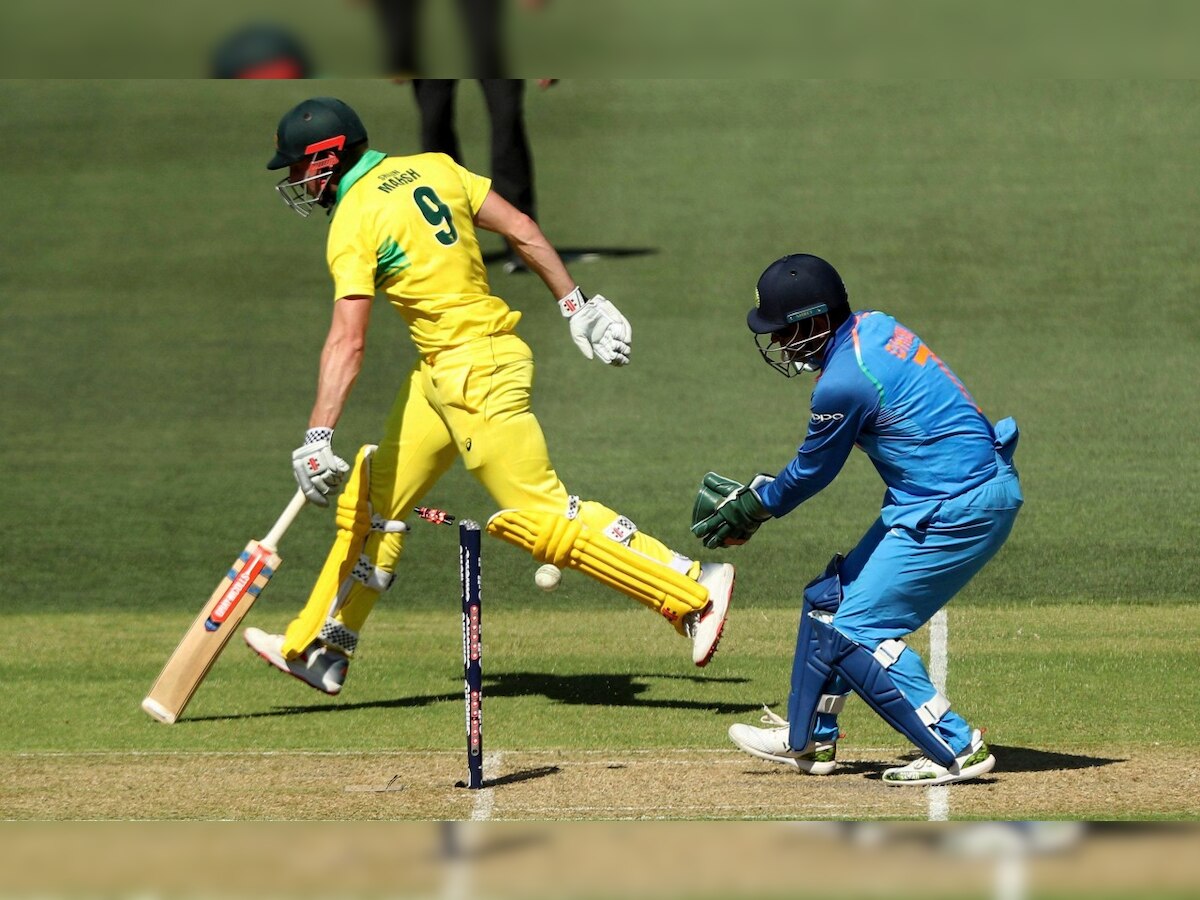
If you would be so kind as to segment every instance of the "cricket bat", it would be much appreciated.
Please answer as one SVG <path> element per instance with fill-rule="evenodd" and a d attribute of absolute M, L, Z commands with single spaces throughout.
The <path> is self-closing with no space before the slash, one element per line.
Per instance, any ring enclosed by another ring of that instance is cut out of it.
<path fill-rule="evenodd" d="M 279 567 L 281 560 L 276 551 L 278 543 L 306 503 L 303 492 L 298 490 L 274 525 L 261 541 L 251 541 L 236 560 L 173 652 L 141 706 L 146 713 L 161 722 L 171 724 L 177 720 L 252 605 Z"/>

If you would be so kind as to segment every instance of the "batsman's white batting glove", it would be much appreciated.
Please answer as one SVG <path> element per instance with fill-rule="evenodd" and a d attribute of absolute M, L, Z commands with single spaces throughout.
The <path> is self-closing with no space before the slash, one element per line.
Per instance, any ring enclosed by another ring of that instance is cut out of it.
<path fill-rule="evenodd" d="M 337 493 L 343 477 L 350 467 L 345 461 L 333 453 L 331 443 L 334 429 L 326 428 L 312 428 L 305 433 L 305 444 L 292 453 L 292 463 L 296 481 L 309 502 L 322 507 L 328 506 L 328 496 Z"/>
<path fill-rule="evenodd" d="M 558 301 L 563 314 L 568 320 L 572 339 L 586 358 L 591 359 L 595 357 L 609 365 L 620 366 L 628 364 L 630 356 L 632 332 L 630 324 L 614 305 L 599 294 L 588 299 L 577 286 L 572 292 Z"/>

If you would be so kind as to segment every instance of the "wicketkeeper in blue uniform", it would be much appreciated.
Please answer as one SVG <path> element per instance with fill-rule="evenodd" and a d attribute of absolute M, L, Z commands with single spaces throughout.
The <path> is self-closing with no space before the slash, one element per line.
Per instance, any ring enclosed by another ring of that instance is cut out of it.
<path fill-rule="evenodd" d="M 693 531 L 709 549 L 745 543 L 765 521 L 785 515 L 833 481 L 855 444 L 867 454 L 887 486 L 880 516 L 848 556 L 835 555 L 823 574 L 805 587 L 786 721 L 770 714 L 767 729 L 737 723 L 728 732 L 738 747 L 758 757 L 794 766 L 803 772 L 825 776 L 836 769 L 837 715 L 851 689 L 925 754 L 915 762 L 883 772 L 883 782 L 893 785 L 934 785 L 973 779 L 990 772 L 996 762 L 981 737 L 934 687 L 919 656 L 903 640 L 940 610 L 995 554 L 1008 536 L 1023 500 L 1012 458 L 1019 434 L 1012 418 L 991 425 L 954 372 L 916 335 L 883 311 L 851 311 L 842 279 L 827 261 L 808 254 L 794 254 L 771 263 L 757 282 L 757 302 L 746 318 L 763 358 L 784 375 L 817 372 L 806 436 L 795 457 L 777 476 L 757 475 L 748 486 L 710 472 L 705 478 L 693 513 Z"/>

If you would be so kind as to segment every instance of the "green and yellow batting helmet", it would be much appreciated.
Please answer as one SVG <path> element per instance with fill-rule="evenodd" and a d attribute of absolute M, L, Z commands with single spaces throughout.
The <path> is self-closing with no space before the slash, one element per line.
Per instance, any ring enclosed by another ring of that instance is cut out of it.
<path fill-rule="evenodd" d="M 316 153 L 328 150 L 338 153 L 345 147 L 349 147 L 368 141 L 367 132 L 361 120 L 352 108 L 342 101 L 332 97 L 319 97 L 306 100 L 289 110 L 281 119 L 276 131 L 276 152 L 267 165 L 268 170 L 282 169 L 312 157 Z"/>

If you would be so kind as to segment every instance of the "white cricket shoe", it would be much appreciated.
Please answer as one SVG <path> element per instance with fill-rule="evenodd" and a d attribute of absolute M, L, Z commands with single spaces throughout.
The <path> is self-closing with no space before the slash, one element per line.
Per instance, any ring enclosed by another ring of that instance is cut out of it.
<path fill-rule="evenodd" d="M 247 627 L 242 634 L 246 644 L 263 659 L 278 669 L 329 695 L 337 695 L 341 690 L 347 674 L 349 660 L 346 656 L 315 640 L 309 645 L 301 656 L 293 660 L 287 660 L 282 653 L 283 635 L 271 634 L 254 627 Z"/>
<path fill-rule="evenodd" d="M 979 777 L 991 771 L 995 764 L 995 758 L 990 752 L 979 730 L 973 730 L 970 744 L 956 758 L 951 767 L 947 768 L 926 757 L 922 757 L 904 766 L 885 770 L 881 778 L 888 785 L 919 786 L 931 786 L 964 781 Z"/>
<path fill-rule="evenodd" d="M 782 727 L 762 728 L 738 723 L 729 727 L 729 737 L 740 749 L 758 758 L 791 766 L 805 773 L 815 775 L 829 775 L 836 770 L 836 742 L 809 742 L 807 746 L 799 750 L 792 749 L 789 743 L 789 728 L 785 723 Z M 783 721 L 769 712 L 772 721 Z"/>
<path fill-rule="evenodd" d="M 709 603 L 702 611 L 690 613 L 685 622 L 686 633 L 693 638 L 693 660 L 696 666 L 703 667 L 712 659 L 722 634 L 728 613 L 735 582 L 735 566 L 727 563 L 702 563 L 698 583 L 708 589 Z"/>

